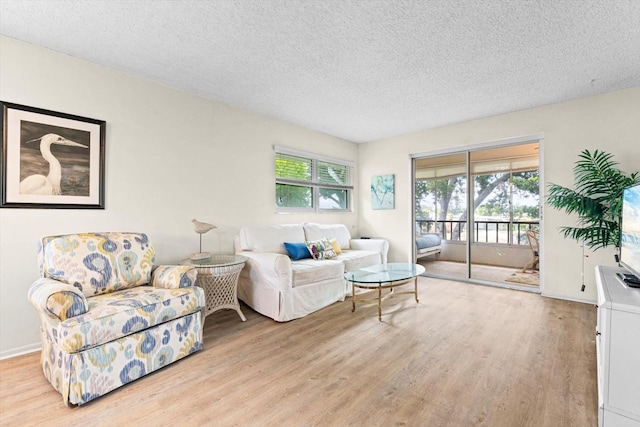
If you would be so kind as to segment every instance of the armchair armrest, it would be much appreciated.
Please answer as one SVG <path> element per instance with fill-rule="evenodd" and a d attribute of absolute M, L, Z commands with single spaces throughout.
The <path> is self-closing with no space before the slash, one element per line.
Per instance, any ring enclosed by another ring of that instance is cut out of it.
<path fill-rule="evenodd" d="M 385 239 L 350 239 L 350 248 L 357 250 L 365 250 L 370 251 L 377 252 L 381 254 L 381 260 L 382 264 L 387 263 L 387 255 L 389 247 L 389 242 Z"/>
<path fill-rule="evenodd" d="M 195 286 L 197 276 L 197 272 L 196 268 L 191 266 L 171 265 L 163 265 L 155 268 L 152 273 L 151 282 L 152 286 L 162 288 L 183 288 L 193 286 Z"/>
<path fill-rule="evenodd" d="M 40 278 L 29 288 L 28 299 L 35 308 L 42 313 L 50 316 L 54 316 L 61 321 L 86 313 L 88 308 L 86 297 L 79 289 L 71 285 L 49 278 Z"/>
<path fill-rule="evenodd" d="M 245 251 L 239 251 L 236 255 L 241 255 L 248 258 L 246 271 L 253 280 L 265 282 L 271 286 L 277 289 L 283 290 L 292 288 L 292 268 L 291 259 L 286 255 L 275 253 Z"/>

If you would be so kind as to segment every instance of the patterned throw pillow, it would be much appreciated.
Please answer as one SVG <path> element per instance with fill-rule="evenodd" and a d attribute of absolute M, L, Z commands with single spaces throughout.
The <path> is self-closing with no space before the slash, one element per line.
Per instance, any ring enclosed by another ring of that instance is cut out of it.
<path fill-rule="evenodd" d="M 315 241 L 307 241 L 306 244 L 310 253 L 314 259 L 318 260 L 329 259 L 336 256 L 336 254 L 330 242 L 326 239 L 322 239 Z"/>

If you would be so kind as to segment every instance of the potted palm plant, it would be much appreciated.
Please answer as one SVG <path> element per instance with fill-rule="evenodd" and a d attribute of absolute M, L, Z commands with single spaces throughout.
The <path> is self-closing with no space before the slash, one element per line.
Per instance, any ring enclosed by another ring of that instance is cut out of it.
<path fill-rule="evenodd" d="M 579 154 L 579 158 L 574 167 L 574 189 L 567 188 L 553 183 L 549 185 L 547 204 L 554 208 L 579 215 L 578 226 L 574 227 L 565 226 L 560 229 L 564 237 L 576 240 L 595 250 L 609 246 L 614 246 L 619 251 L 621 235 L 622 194 L 625 187 L 640 183 L 640 177 L 637 171 L 627 175 L 617 168 L 618 163 L 613 160 L 613 155 L 599 150 L 591 152 L 585 149 Z"/>

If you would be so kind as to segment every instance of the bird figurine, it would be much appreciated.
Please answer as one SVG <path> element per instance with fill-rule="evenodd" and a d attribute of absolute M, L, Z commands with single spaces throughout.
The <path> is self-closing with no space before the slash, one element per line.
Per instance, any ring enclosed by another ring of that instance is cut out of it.
<path fill-rule="evenodd" d="M 201 222 L 195 219 L 190 220 L 194 225 L 194 230 L 199 234 L 203 234 L 213 229 L 218 228 L 214 225 L 209 223 Z"/>
<path fill-rule="evenodd" d="M 49 164 L 49 172 L 47 176 L 38 174 L 30 175 L 20 182 L 19 187 L 20 194 L 57 195 L 61 195 L 61 187 L 60 185 L 62 174 L 61 164 L 51 152 L 51 145 L 55 144 L 60 145 L 88 148 L 88 146 L 72 141 L 56 134 L 51 133 L 43 136 L 26 142 L 27 143 L 34 142 L 40 140 L 40 151 L 43 157 Z"/>
<path fill-rule="evenodd" d="M 193 218 L 191 221 L 193 223 L 195 232 L 199 234 L 200 238 L 200 243 L 199 254 L 192 255 L 192 259 L 207 257 L 211 255 L 208 253 L 202 253 L 202 234 L 206 233 L 211 230 L 217 228 L 215 225 L 209 223 L 201 222 Z"/>

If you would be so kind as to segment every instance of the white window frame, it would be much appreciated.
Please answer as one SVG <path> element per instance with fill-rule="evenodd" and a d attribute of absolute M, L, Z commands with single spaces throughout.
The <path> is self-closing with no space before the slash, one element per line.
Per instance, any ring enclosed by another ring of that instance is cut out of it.
<path fill-rule="evenodd" d="M 275 154 L 273 162 L 275 167 L 275 161 L 279 154 L 289 155 L 304 158 L 312 161 L 312 176 L 310 181 L 301 181 L 276 177 L 275 184 L 292 185 L 307 187 L 311 187 L 313 192 L 312 197 L 312 202 L 313 206 L 309 208 L 295 207 L 279 207 L 276 200 L 275 206 L 277 213 L 307 212 L 326 213 L 352 212 L 352 202 L 354 186 L 353 182 L 355 170 L 355 162 L 323 156 L 279 146 L 274 146 L 274 150 Z M 348 167 L 349 169 L 348 185 L 328 185 L 320 182 L 318 174 L 319 172 L 318 162 L 325 162 Z M 347 193 L 345 209 L 320 209 L 320 189 L 331 189 L 346 190 Z"/>

